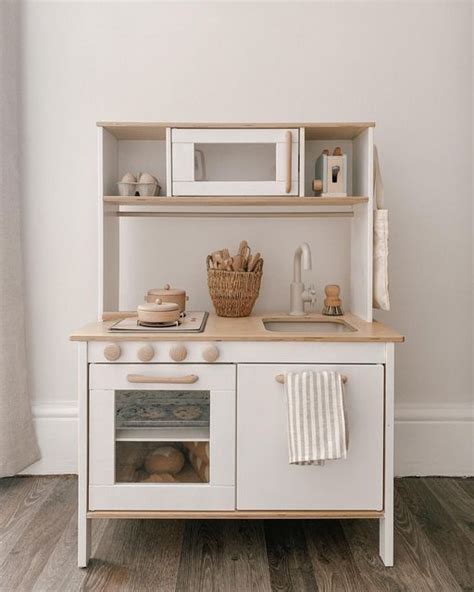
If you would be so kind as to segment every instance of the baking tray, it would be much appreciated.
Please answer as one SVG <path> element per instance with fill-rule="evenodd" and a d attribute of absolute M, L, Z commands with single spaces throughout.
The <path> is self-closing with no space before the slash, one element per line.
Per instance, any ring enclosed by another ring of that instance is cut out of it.
<path fill-rule="evenodd" d="M 117 391 L 115 400 L 116 422 L 116 428 L 135 427 L 209 427 L 210 411 L 210 399 L 208 391 L 131 391 Z"/>

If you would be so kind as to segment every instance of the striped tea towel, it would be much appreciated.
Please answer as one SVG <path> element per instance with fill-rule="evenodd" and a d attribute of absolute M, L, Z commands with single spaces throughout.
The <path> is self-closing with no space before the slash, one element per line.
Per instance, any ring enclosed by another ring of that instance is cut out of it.
<path fill-rule="evenodd" d="M 311 464 L 321 464 L 321 461 L 347 458 L 347 445 L 343 398 L 343 386 L 342 377 L 339 373 L 326 371 L 318 372 L 307 371 L 300 373 L 286 373 L 286 384 L 288 407 L 288 426 L 289 460 L 290 464 L 306 465 Z"/>

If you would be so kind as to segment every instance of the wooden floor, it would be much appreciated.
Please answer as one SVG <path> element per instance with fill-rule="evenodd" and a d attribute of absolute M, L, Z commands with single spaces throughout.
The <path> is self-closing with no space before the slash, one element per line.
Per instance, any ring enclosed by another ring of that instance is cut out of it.
<path fill-rule="evenodd" d="M 199 521 L 137 520 L 95 521 L 93 531 L 93 558 L 88 569 L 77 569 L 76 564 L 76 479 L 72 477 L 19 477 L 0 480 L 0 591 L 5 592 L 28 591 L 51 591 L 66 592 L 80 590 L 109 591 L 239 591 L 328 591 L 375 592 L 404 590 L 412 592 L 474 590 L 474 479 L 428 478 L 405 478 L 396 481 L 396 519 L 395 568 L 384 568 L 378 556 L 378 523 L 370 520 L 268 521 Z"/>

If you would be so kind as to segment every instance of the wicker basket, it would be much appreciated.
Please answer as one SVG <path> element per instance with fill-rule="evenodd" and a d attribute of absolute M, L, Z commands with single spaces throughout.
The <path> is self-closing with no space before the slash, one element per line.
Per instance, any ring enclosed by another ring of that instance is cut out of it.
<path fill-rule="evenodd" d="M 255 270 L 251 272 L 238 272 L 210 269 L 208 256 L 207 262 L 208 276 L 208 285 L 211 298 L 216 311 L 217 315 L 223 317 L 245 317 L 250 315 L 259 294 L 263 265 L 263 259 L 259 260 Z"/>

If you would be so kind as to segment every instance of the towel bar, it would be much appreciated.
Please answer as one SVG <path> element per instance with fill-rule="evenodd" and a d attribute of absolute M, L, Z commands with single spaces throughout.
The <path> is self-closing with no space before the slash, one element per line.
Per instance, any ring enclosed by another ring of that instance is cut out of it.
<path fill-rule="evenodd" d="M 278 383 L 283 384 L 285 383 L 285 375 L 283 374 L 279 374 L 275 376 L 275 379 Z M 346 383 L 348 379 L 347 378 L 347 377 L 343 375 L 342 378 L 343 383 Z"/>

